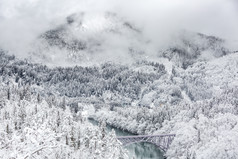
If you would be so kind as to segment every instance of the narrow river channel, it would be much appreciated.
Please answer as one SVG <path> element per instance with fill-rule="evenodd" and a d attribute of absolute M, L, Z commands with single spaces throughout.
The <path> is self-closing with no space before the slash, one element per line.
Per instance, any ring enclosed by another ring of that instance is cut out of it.
<path fill-rule="evenodd" d="M 164 159 L 163 154 L 155 145 L 148 143 L 135 143 L 137 144 L 132 144 L 124 147 L 128 150 L 130 159 Z M 120 129 L 113 127 L 109 125 L 107 125 L 107 132 L 113 131 L 111 130 L 114 129 L 117 136 L 130 136 L 135 135 L 129 132 L 125 131 L 124 131 Z M 92 119 L 88 119 L 89 122 L 95 125 L 98 125 L 98 122 Z"/>

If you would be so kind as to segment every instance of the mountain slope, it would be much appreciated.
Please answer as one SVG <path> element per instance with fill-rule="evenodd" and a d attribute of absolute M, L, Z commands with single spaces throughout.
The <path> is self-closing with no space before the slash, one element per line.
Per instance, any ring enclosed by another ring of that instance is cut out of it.
<path fill-rule="evenodd" d="M 226 47 L 226 41 L 220 38 L 203 34 L 183 30 L 167 35 L 169 39 L 166 44 L 160 44 L 154 39 L 148 37 L 141 26 L 137 26 L 128 20 L 114 13 L 109 12 L 105 13 L 99 14 L 97 16 L 86 13 L 80 13 L 71 15 L 66 18 L 65 23 L 57 27 L 43 33 L 32 43 L 32 50 L 30 53 L 31 60 L 38 62 L 59 66 L 66 65 L 71 66 L 76 64 L 81 65 L 93 65 L 96 63 L 102 63 L 110 61 L 126 64 L 146 59 L 158 62 L 161 58 L 165 58 L 171 61 L 176 65 L 185 69 L 189 66 L 198 61 L 208 61 L 211 59 L 223 56 L 230 53 L 229 48 Z M 158 37 L 161 35 L 154 35 Z"/>

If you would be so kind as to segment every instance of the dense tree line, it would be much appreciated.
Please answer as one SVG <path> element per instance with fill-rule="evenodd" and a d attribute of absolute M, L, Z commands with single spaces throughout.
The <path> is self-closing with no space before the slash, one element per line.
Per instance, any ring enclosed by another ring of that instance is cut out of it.
<path fill-rule="evenodd" d="M 165 69 L 163 65 L 156 63 L 143 62 L 147 65 L 153 66 L 157 73 L 147 73 L 134 71 L 127 66 L 123 66 L 121 65 L 108 63 L 104 64 L 99 67 L 91 66 L 93 67 L 84 67 L 78 66 L 65 68 L 61 67 L 53 68 L 49 68 L 46 66 L 39 64 L 33 64 L 27 61 L 19 60 L 15 59 L 15 57 L 6 55 L 2 50 L 1 53 L 0 60 L 1 66 L 1 70 L 0 74 L 3 76 L 10 76 L 15 78 L 15 82 L 18 82 L 31 85 L 35 84 L 41 86 L 45 86 L 50 93 L 56 91 L 63 95 L 70 97 L 87 97 L 94 96 L 101 97 L 105 91 L 109 91 L 113 93 L 117 94 L 121 96 L 127 97 L 133 100 L 138 99 L 141 91 L 142 87 L 149 83 L 151 83 L 155 80 L 160 78 L 161 75 L 165 74 Z"/>

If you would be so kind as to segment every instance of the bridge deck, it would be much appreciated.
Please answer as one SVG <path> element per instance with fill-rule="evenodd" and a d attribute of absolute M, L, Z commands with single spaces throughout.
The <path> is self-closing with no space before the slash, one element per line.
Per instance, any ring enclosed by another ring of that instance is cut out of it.
<path fill-rule="evenodd" d="M 145 135 L 129 136 L 120 136 L 116 138 L 124 145 L 127 145 L 140 142 L 149 142 L 154 144 L 159 147 L 162 151 L 166 152 L 173 140 L 176 135 L 174 134 L 164 134 L 160 135 Z"/>
<path fill-rule="evenodd" d="M 117 139 L 124 138 L 135 138 L 148 137 L 162 137 L 173 136 L 177 136 L 174 134 L 164 134 L 160 135 L 141 135 L 127 136 L 118 136 Z"/>

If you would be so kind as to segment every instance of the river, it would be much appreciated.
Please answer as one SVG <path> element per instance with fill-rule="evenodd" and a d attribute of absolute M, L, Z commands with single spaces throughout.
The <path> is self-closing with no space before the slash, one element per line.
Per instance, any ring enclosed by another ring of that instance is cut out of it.
<path fill-rule="evenodd" d="M 148 143 L 135 143 L 137 144 L 132 144 L 124 147 L 128 150 L 130 159 L 164 159 L 163 154 L 155 145 Z M 109 125 L 107 125 L 107 132 L 113 131 L 111 130 L 114 129 L 117 136 L 130 136 L 135 135 L 129 132 L 125 131 L 124 131 L 120 129 L 113 127 Z M 88 119 L 89 121 L 90 122 L 95 125 L 98 125 L 98 122 L 92 119 Z"/>

